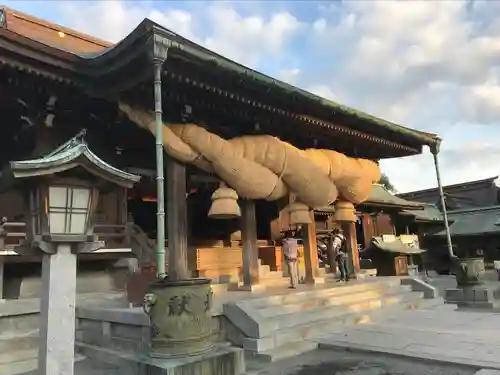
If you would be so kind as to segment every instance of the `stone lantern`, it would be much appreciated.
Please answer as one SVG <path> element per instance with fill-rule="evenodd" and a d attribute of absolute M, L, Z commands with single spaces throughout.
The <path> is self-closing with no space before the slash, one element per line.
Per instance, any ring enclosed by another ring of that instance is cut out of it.
<path fill-rule="evenodd" d="M 105 246 L 93 232 L 96 209 L 100 191 L 106 189 L 131 188 L 141 177 L 118 170 L 106 163 L 91 152 L 84 140 L 85 131 L 82 132 L 52 152 L 38 159 L 21 161 L 12 161 L 7 169 L 3 171 L 0 183 L 19 186 L 25 192 L 26 212 L 26 239 L 16 251 L 20 253 L 32 252 L 42 252 L 41 316 L 39 358 L 39 370 L 42 375 L 73 375 L 74 362 L 75 312 L 77 257 L 79 253 L 92 252 Z"/>

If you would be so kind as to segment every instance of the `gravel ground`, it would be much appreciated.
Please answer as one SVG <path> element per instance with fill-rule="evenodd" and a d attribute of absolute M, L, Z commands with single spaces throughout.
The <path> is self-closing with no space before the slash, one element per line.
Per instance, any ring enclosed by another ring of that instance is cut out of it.
<path fill-rule="evenodd" d="M 478 370 L 464 367 L 398 358 L 391 356 L 386 356 L 378 354 L 367 354 L 326 350 L 318 350 L 284 361 L 271 364 L 259 371 L 249 372 L 247 374 L 264 375 L 473 375 Z"/>

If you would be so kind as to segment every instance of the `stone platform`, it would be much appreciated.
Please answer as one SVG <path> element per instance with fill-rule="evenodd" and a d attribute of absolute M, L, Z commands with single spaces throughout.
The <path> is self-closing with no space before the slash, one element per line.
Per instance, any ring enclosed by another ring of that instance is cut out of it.
<path fill-rule="evenodd" d="M 445 290 L 445 301 L 449 304 L 455 304 L 460 309 L 477 309 L 489 311 L 495 311 L 500 312 L 500 286 L 488 284 L 482 284 L 484 285 L 457 287 L 459 288 L 449 288 Z"/>
<path fill-rule="evenodd" d="M 271 286 L 259 292 L 224 291 L 218 286 L 213 300 L 212 313 L 212 338 L 218 349 L 211 354 L 221 356 L 231 372 L 241 370 L 245 356 L 248 364 L 256 361 L 262 364 L 296 356 L 302 353 L 316 349 L 318 345 L 316 339 L 339 327 L 366 323 L 375 315 L 392 311 L 425 307 L 430 304 L 442 304 L 442 300 L 434 298 L 433 288 L 428 285 L 399 278 L 372 278 L 368 280 L 355 280 L 345 284 L 326 279 L 323 285 L 299 285 L 298 290 L 290 290 L 285 285 Z M 150 343 L 150 332 L 149 319 L 140 308 L 127 308 L 125 299 L 115 298 L 111 301 L 80 304 L 77 308 L 76 350 L 86 360 L 106 363 L 114 368 L 123 361 L 124 368 L 141 369 L 145 367 L 151 369 L 159 363 L 151 361 L 147 355 Z M 36 344 L 37 328 L 35 323 L 29 333 L 30 342 Z M 160 374 L 175 374 L 169 364 L 163 363 Z M 204 368 L 192 361 L 178 364 L 188 368 Z M 206 356 L 199 359 L 220 367 L 222 363 Z M 35 318 L 38 311 L 34 308 L 25 310 L 31 318 Z M 30 361 L 36 360 L 36 351 L 31 348 Z M 15 343 L 21 336 L 13 334 L 11 342 Z"/>
<path fill-rule="evenodd" d="M 105 363 L 113 366 L 119 375 L 149 375 L 153 374 L 158 375 L 243 375 L 245 372 L 245 363 L 243 350 L 229 345 L 220 344 L 216 344 L 213 350 L 201 355 L 181 358 L 177 359 L 160 359 L 152 358 L 148 356 L 130 352 L 107 349 L 90 345 L 78 344 L 78 351 L 85 356 L 101 363 Z"/>

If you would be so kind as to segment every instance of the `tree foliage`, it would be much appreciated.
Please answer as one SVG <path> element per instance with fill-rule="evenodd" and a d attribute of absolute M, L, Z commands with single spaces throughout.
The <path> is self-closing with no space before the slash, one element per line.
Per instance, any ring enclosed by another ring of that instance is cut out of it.
<path fill-rule="evenodd" d="M 391 182 L 388 176 L 384 173 L 382 173 L 381 176 L 380 180 L 377 183 L 383 186 L 389 191 L 392 193 L 397 193 L 397 191 L 395 187 Z"/>

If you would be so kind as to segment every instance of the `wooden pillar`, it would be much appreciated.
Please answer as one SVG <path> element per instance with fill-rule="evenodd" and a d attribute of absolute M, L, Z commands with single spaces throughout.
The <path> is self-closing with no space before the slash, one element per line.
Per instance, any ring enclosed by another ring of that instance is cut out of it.
<path fill-rule="evenodd" d="M 256 222 L 255 207 L 255 202 L 251 200 L 241 200 L 241 233 L 243 246 L 242 253 L 243 279 L 244 287 L 250 287 L 259 282 L 259 272 L 258 255 Z"/>
<path fill-rule="evenodd" d="M 166 185 L 167 195 L 167 218 L 168 240 L 168 278 L 171 280 L 180 280 L 189 279 L 191 276 L 188 269 L 187 236 L 188 231 L 187 224 L 186 176 L 186 169 L 185 165 L 168 156 L 167 162 L 166 175 L 167 187 Z"/>
<path fill-rule="evenodd" d="M 303 238 L 304 255 L 305 269 L 305 284 L 314 284 L 319 273 L 319 265 L 317 253 L 316 229 L 315 226 L 314 211 L 311 211 L 311 223 L 303 226 L 303 232 L 302 230 Z"/>
<path fill-rule="evenodd" d="M 347 240 L 347 246 L 349 253 L 349 262 L 351 266 L 350 272 L 356 274 L 360 271 L 359 253 L 357 243 L 356 222 L 343 222 L 342 225 L 345 236 Z"/>
<path fill-rule="evenodd" d="M 3 298 L 3 292 L 4 274 L 4 261 L 3 257 L 0 257 L 0 300 L 4 299 Z"/>

